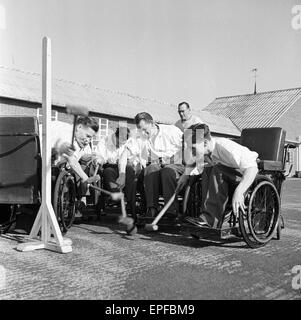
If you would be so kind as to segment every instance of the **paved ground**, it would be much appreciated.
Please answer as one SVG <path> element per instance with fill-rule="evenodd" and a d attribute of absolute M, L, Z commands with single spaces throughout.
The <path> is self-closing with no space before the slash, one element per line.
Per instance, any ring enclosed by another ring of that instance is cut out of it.
<path fill-rule="evenodd" d="M 295 265 L 301 265 L 301 179 L 290 179 L 285 185 L 282 208 L 286 218 L 286 227 L 283 231 L 281 241 L 272 241 L 266 246 L 256 250 L 247 248 L 242 241 L 221 243 L 193 239 L 182 235 L 165 233 L 161 234 L 150 234 L 142 232 L 131 238 L 117 225 L 112 223 L 93 223 L 74 226 L 68 233 L 73 242 L 73 252 L 65 255 L 51 252 L 46 250 L 23 253 L 15 251 L 16 240 L 0 237 L 0 299 L 156 299 L 301 299 L 301 288 L 295 291 L 292 287 L 293 276 L 292 269 Z"/>

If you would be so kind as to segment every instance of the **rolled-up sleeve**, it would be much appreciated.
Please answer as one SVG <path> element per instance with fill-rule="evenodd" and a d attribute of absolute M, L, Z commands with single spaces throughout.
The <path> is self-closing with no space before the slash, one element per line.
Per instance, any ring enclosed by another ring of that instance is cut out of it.
<path fill-rule="evenodd" d="M 257 167 L 257 163 L 258 153 L 251 151 L 247 148 L 245 147 L 244 146 L 241 152 L 241 155 L 239 167 L 241 169 L 246 169 L 252 167 Z"/>

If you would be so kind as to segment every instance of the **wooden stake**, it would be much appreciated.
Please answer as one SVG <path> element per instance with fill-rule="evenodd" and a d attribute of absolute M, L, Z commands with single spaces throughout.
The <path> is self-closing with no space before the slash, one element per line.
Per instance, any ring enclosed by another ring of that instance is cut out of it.
<path fill-rule="evenodd" d="M 29 239 L 34 241 L 23 243 L 17 246 L 17 251 L 30 251 L 38 249 L 45 249 L 62 253 L 67 253 L 72 251 L 72 241 L 69 239 L 63 238 L 57 220 L 51 201 L 51 126 L 51 46 L 51 42 L 49 38 L 43 37 L 43 44 L 42 77 L 42 111 L 43 115 L 42 132 L 42 203 L 29 236 Z"/>

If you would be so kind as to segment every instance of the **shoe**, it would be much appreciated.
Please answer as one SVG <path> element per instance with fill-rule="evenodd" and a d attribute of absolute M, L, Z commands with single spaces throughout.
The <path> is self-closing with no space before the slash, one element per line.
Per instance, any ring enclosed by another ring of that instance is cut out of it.
<path fill-rule="evenodd" d="M 82 219 L 84 210 L 86 210 L 86 205 L 83 201 L 79 201 L 76 206 L 75 215 L 75 219 L 80 220 L 78 219 Z"/>
<path fill-rule="evenodd" d="M 75 213 L 75 219 L 81 219 L 83 216 L 83 214 L 78 210 L 76 210 Z"/>
<path fill-rule="evenodd" d="M 145 214 L 145 217 L 154 218 L 158 213 L 157 209 L 154 207 L 150 207 L 148 208 L 147 209 L 147 210 Z"/>
<path fill-rule="evenodd" d="M 186 221 L 199 227 L 206 227 L 211 228 L 211 226 L 205 221 L 201 218 L 198 218 L 186 217 Z"/>

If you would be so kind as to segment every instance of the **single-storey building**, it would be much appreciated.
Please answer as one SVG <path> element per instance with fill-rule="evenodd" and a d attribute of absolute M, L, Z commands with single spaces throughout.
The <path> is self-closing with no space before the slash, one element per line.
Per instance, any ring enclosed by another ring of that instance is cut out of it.
<path fill-rule="evenodd" d="M 167 124 L 174 124 L 179 118 L 177 111 L 177 106 L 172 104 L 155 100 L 143 98 L 129 94 L 95 87 L 60 79 L 53 79 L 52 84 L 52 121 L 56 120 L 68 122 L 72 122 L 72 117 L 66 114 L 66 106 L 83 106 L 89 109 L 92 116 L 99 118 L 100 129 L 99 134 L 93 143 L 96 143 L 103 136 L 107 135 L 109 129 L 115 129 L 120 121 L 127 122 L 129 126 L 134 127 L 134 118 L 137 113 L 145 111 L 151 114 L 157 122 Z M 41 74 L 23 71 L 0 66 L 0 116 L 15 115 L 26 115 L 37 116 L 40 120 L 42 116 L 41 109 L 42 93 L 41 80 Z M 199 116 L 204 122 L 208 123 L 212 131 L 215 136 L 223 136 L 231 138 L 236 138 L 240 136 L 240 131 L 231 120 L 222 116 L 215 115 L 209 112 L 193 110 L 193 113 Z"/>
<path fill-rule="evenodd" d="M 224 97 L 217 98 L 205 108 L 203 110 L 219 116 L 227 117 L 237 126 L 240 131 L 245 128 L 268 127 L 281 127 L 286 130 L 286 142 L 296 145 L 296 149 L 291 149 L 288 158 L 288 165 L 293 164 L 292 174 L 300 175 L 301 167 L 301 149 L 300 145 L 301 141 L 301 88 L 293 88 L 291 89 L 278 90 L 258 93 Z"/>

